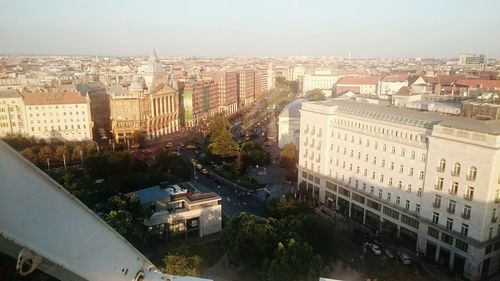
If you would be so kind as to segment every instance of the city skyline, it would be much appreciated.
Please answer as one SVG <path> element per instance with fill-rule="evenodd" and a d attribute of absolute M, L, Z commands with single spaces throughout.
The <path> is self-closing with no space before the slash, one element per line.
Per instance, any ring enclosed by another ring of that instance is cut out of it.
<path fill-rule="evenodd" d="M 141 56 L 150 54 L 153 47 L 162 56 L 268 57 L 305 56 L 346 56 L 350 52 L 352 57 L 456 57 L 463 53 L 481 53 L 490 58 L 500 57 L 500 39 L 492 37 L 500 23 L 494 12 L 500 8 L 500 3 L 493 1 L 442 1 L 438 3 L 422 1 L 412 6 L 401 5 L 399 1 L 350 1 L 346 3 L 339 1 L 255 1 L 250 2 L 228 1 L 205 2 L 193 0 L 180 2 L 138 1 L 75 2 L 51 1 L 49 6 L 46 2 L 20 1 L 3 3 L 0 20 L 0 36 L 3 42 L 0 54 L 61 55 Z"/>

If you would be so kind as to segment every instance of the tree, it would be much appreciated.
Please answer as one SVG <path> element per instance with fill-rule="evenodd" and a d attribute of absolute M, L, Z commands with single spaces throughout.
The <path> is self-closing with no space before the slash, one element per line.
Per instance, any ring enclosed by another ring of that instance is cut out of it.
<path fill-rule="evenodd" d="M 102 207 L 102 216 L 105 221 L 124 237 L 137 247 L 143 246 L 146 244 L 147 232 L 147 228 L 143 222 L 151 217 L 152 211 L 141 204 L 137 196 L 130 194 L 119 194 L 111 197 Z"/>
<path fill-rule="evenodd" d="M 28 147 L 21 151 L 21 154 L 27 159 L 33 163 L 36 163 L 38 160 L 37 156 L 33 151 L 32 149 Z"/>
<path fill-rule="evenodd" d="M 273 281 L 305 280 L 318 280 L 319 278 L 325 271 L 324 263 L 320 256 L 314 253 L 312 247 L 305 242 L 296 241 L 295 239 L 290 239 L 282 243 L 279 241 L 274 259 L 267 265 L 265 270 L 266 280 Z"/>
<path fill-rule="evenodd" d="M 259 268 L 264 260 L 272 257 L 275 248 L 277 236 L 272 225 L 273 220 L 255 216 L 244 213 L 240 213 L 232 218 L 222 232 L 222 243 L 226 254 L 230 262 L 235 265 L 243 264 L 251 268 Z"/>
<path fill-rule="evenodd" d="M 57 160 L 62 162 L 65 156 L 66 161 L 69 161 L 71 156 L 69 150 L 66 146 L 62 145 L 58 145 L 56 148 L 55 157 Z"/>
<path fill-rule="evenodd" d="M 323 93 L 321 89 L 314 89 L 307 92 L 306 97 L 308 100 L 309 101 L 319 101 L 326 100 L 325 94 Z"/>
<path fill-rule="evenodd" d="M 52 159 L 53 155 L 53 152 L 50 146 L 45 145 L 40 149 L 38 158 L 40 162 L 44 162 L 48 160 L 46 159 Z"/>
<path fill-rule="evenodd" d="M 220 132 L 215 137 L 211 137 L 212 142 L 208 147 L 210 152 L 214 155 L 224 158 L 234 157 L 238 155 L 239 149 L 237 143 L 233 139 L 229 129 L 224 129 Z"/>
<path fill-rule="evenodd" d="M 168 152 L 162 152 L 158 158 L 158 163 L 160 170 L 167 173 L 172 179 L 176 179 L 177 182 L 183 181 L 187 181 L 191 176 L 191 168 L 189 164 L 181 157 L 176 155 L 171 154 Z"/>
<path fill-rule="evenodd" d="M 297 156 L 297 150 L 295 146 L 296 145 L 289 143 L 291 144 L 286 144 L 280 154 L 281 158 L 281 166 L 285 168 L 286 172 L 286 178 L 287 180 L 292 182 L 296 181 L 297 177 L 297 172 L 296 165 L 298 161 Z"/>
<path fill-rule="evenodd" d="M 84 151 L 82 147 L 83 146 L 78 145 L 73 148 L 73 149 L 71 157 L 74 160 L 72 161 L 81 160 L 81 157 L 82 159 L 84 155 Z"/>
<path fill-rule="evenodd" d="M 295 199 L 288 197 L 290 198 L 271 199 L 268 203 L 266 207 L 266 212 L 268 216 L 278 219 L 283 218 L 290 216 L 295 216 L 305 214 L 312 214 L 314 211 L 314 205 L 310 202 L 294 200 Z"/>
<path fill-rule="evenodd" d="M 212 141 L 219 136 L 222 132 L 227 130 L 228 132 L 230 129 L 230 125 L 228 121 L 223 115 L 219 114 L 218 114 L 209 118 L 208 123 L 209 121 L 209 134 Z"/>
<path fill-rule="evenodd" d="M 179 252 L 170 253 L 163 258 L 163 270 L 168 274 L 186 276 L 200 276 L 204 265 L 204 261 L 202 257 L 198 255 L 190 255 L 177 251 Z"/>

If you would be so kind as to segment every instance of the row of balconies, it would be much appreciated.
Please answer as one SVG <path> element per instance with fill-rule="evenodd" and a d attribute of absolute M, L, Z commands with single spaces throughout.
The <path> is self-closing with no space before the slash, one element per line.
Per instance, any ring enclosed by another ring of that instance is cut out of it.
<path fill-rule="evenodd" d="M 469 181 L 475 181 L 476 177 L 476 176 L 469 174 L 466 175 L 466 180 Z M 454 177 L 458 177 L 460 176 L 460 172 L 458 171 L 452 170 L 450 174 Z M 437 172 L 443 173 L 445 171 L 444 167 L 442 167 L 438 166 L 436 169 Z"/>
<path fill-rule="evenodd" d="M 465 219 L 470 219 L 470 212 L 462 212 L 461 215 L 462 218 Z M 453 208 L 450 208 L 449 205 L 446 209 L 447 212 L 451 214 L 454 214 L 456 210 L 453 206 Z M 433 207 L 437 209 L 439 209 L 441 207 L 441 203 L 439 202 L 433 202 Z"/>

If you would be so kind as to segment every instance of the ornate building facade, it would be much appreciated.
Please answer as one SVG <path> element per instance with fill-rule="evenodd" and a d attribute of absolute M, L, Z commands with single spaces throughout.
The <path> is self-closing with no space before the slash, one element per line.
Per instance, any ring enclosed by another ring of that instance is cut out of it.
<path fill-rule="evenodd" d="M 179 130 L 179 100 L 178 93 L 174 79 L 164 69 L 155 54 L 150 57 L 148 64 L 140 68 L 138 72 L 144 75 L 136 75 L 131 83 L 126 87 L 116 84 L 109 88 L 108 92 L 110 99 L 111 121 L 111 125 L 114 136 L 115 142 L 126 142 L 126 140 L 131 138 L 134 132 L 138 131 L 148 140 L 156 139 Z"/>

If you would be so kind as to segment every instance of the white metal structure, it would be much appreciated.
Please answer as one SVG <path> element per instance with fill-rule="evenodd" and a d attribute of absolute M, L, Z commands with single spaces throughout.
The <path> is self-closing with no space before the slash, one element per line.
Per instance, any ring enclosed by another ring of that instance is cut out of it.
<path fill-rule="evenodd" d="M 0 143 L 0 250 L 18 259 L 18 272 L 24 276 L 37 268 L 61 280 L 143 281 L 192 280 L 208 280 L 197 278 L 166 275 L 157 270 L 152 263 L 120 235 L 77 199 L 47 175 L 21 156 L 1 140 Z"/>

